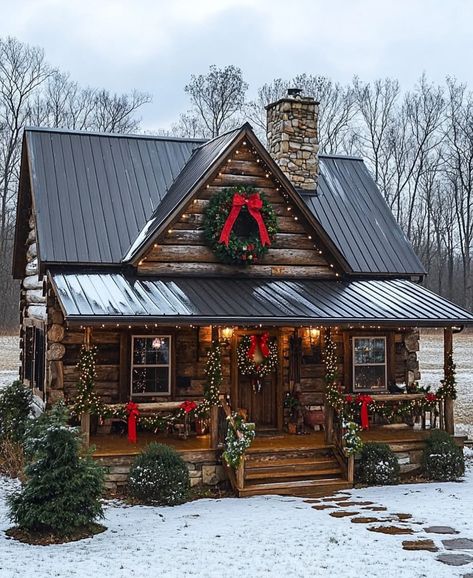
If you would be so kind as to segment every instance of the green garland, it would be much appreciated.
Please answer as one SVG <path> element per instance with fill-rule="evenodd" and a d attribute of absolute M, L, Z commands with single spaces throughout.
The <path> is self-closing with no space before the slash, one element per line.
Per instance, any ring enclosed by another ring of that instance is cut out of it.
<path fill-rule="evenodd" d="M 343 421 L 342 425 L 344 433 L 343 434 L 344 448 L 347 456 L 351 456 L 361 452 L 363 446 L 363 442 L 360 436 L 361 428 L 358 424 L 352 421 L 347 422 Z"/>
<path fill-rule="evenodd" d="M 228 418 L 228 427 L 225 442 L 225 448 L 222 457 L 228 465 L 236 469 L 239 465 L 243 456 L 248 448 L 249 448 L 255 436 L 254 424 L 246 423 L 240 415 L 234 412 L 231 417 L 232 419 Z M 234 425 L 231 425 L 232 421 Z"/>
<path fill-rule="evenodd" d="M 277 368 L 278 356 L 278 349 L 276 339 L 268 340 L 267 345 L 269 352 L 268 356 L 264 358 L 260 364 L 256 364 L 248 355 L 251 347 L 251 336 L 245 335 L 241 339 L 237 349 L 237 358 L 239 371 L 243 375 L 251 377 L 256 381 L 256 389 L 260 392 L 262 378 L 271 373 Z"/>
<path fill-rule="evenodd" d="M 255 188 L 247 186 L 240 186 L 227 188 L 213 195 L 205 211 L 204 218 L 204 234 L 213 251 L 221 261 L 232 264 L 249 265 L 260 259 L 268 250 L 268 246 L 263 246 L 259 237 L 260 233 L 256 232 L 245 238 L 238 237 L 234 231 L 231 232 L 228 246 L 219 242 L 220 236 L 223 228 L 232 208 L 233 197 L 236 193 L 248 197 L 257 192 Z M 271 241 L 278 230 L 277 218 L 273 208 L 263 193 L 259 193 L 262 203 L 261 215 Z M 247 211 L 247 207 L 242 207 L 240 214 Z"/>
<path fill-rule="evenodd" d="M 437 391 L 437 396 L 444 399 L 449 398 L 453 400 L 457 399 L 456 382 L 456 366 L 453 361 L 453 352 L 449 352 L 446 362 L 445 373 L 445 379 L 441 380 L 441 385 Z"/>
<path fill-rule="evenodd" d="M 90 346 L 82 345 L 77 366 L 80 372 L 79 381 L 77 385 L 77 394 L 71 409 L 71 413 L 77 416 L 85 413 L 96 414 L 100 414 L 103 410 L 103 406 L 97 394 L 94 390 L 96 373 L 96 360 L 97 350 L 96 346 Z"/>

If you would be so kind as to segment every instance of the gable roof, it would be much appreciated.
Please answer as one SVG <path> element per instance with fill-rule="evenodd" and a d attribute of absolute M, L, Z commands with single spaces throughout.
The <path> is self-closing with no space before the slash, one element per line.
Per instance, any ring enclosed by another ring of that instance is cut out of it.
<path fill-rule="evenodd" d="M 119 263 L 126 252 L 185 165 L 195 147 L 201 144 L 202 140 L 92 133 L 33 128 L 25 130 L 24 144 L 27 150 L 39 239 L 40 257 L 42 262 L 113 264 Z"/>
<path fill-rule="evenodd" d="M 248 136 L 285 187 L 331 251 L 347 272 L 356 275 L 424 275 L 425 271 L 361 159 L 320 155 L 320 174 L 318 188 L 313 194 L 295 190 L 255 136 L 247 122 L 241 127 L 209 141 L 149 136 L 120 135 L 31 128 L 25 130 L 24 145 L 25 159 L 20 182 L 19 213 L 24 215 L 27 198 L 25 181 L 30 178 L 37 223 L 40 261 L 43 267 L 48 264 L 118 265 L 133 258 L 186 199 L 193 189 L 215 170 L 215 166 L 243 134 Z M 18 220 L 15 248 L 16 274 L 22 276 L 18 255 L 24 243 L 18 230 L 22 221 Z"/>
<path fill-rule="evenodd" d="M 354 274 L 387 274 L 425 275 L 426 271 L 401 228 L 398 224 L 362 159 L 353 157 L 321 155 L 319 161 L 320 170 L 317 194 L 302 194 L 305 201 L 345 258 Z"/>

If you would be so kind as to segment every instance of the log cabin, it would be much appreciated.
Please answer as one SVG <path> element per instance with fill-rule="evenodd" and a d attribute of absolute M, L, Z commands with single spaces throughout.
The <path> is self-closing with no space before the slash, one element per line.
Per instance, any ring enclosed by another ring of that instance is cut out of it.
<path fill-rule="evenodd" d="M 312 495 L 353 485 L 353 457 L 347 449 L 340 404 L 352 404 L 357 430 L 364 405 L 363 441 L 386 441 L 400 457 L 404 474 L 416 472 L 428 428 L 441 427 L 454 435 L 452 392 L 439 396 L 423 390 L 418 360 L 420 328 L 434 327 L 443 329 L 445 373 L 451 366 L 453 333 L 473 323 L 472 314 L 426 289 L 421 283 L 427 273 L 394 217 L 361 158 L 318 154 L 318 103 L 294 90 L 267 108 L 267 147 L 262 144 L 248 124 L 209 140 L 80 132 L 43 128 L 27 128 L 24 134 L 18 200 L 13 273 L 20 281 L 21 377 L 48 406 L 62 399 L 73 404 L 78 395 L 80 351 L 94 349 L 93 392 L 104 411 L 98 421 L 90 410 L 80 414 L 84 435 L 95 448 L 94 456 L 108 468 L 107 486 L 113 491 L 126 483 L 126 473 L 135 455 L 153 439 L 173 445 L 188 463 L 192 484 L 217 484 L 228 476 L 238 496 L 271 493 Z M 223 467 L 221 455 L 229 419 L 236 415 L 254 425 L 255 438 L 236 468 Z M 203 415 L 183 408 L 199 406 L 209 392 L 208 360 L 218 351 L 218 393 Z M 139 412 L 137 442 L 131 444 L 123 433 L 130 400 Z"/>

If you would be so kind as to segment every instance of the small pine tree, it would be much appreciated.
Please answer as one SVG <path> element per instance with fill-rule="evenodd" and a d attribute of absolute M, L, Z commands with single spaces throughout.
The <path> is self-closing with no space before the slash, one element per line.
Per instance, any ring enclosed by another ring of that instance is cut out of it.
<path fill-rule="evenodd" d="M 100 500 L 103 489 L 104 471 L 92 458 L 89 454 L 81 455 L 81 440 L 80 433 L 67 425 L 67 415 L 64 406 L 59 406 L 40 419 L 31 429 L 26 450 L 30 461 L 25 469 L 26 481 L 20 490 L 11 495 L 8 500 L 10 519 L 23 530 L 52 533 L 63 536 L 74 530 L 86 527 L 96 519 L 104 517 Z"/>
<path fill-rule="evenodd" d="M 465 469 L 465 464 L 462 450 L 456 445 L 454 440 L 447 432 L 440 430 L 433 430 L 430 436 L 427 440 L 423 454 L 423 468 L 428 479 L 442 481 L 454 481 L 463 476 Z"/>
<path fill-rule="evenodd" d="M 358 475 L 361 482 L 368 485 L 389 485 L 398 483 L 400 474 L 400 466 L 397 458 L 395 454 L 387 444 L 377 443 L 366 443 L 363 447 L 361 452 Z"/>
<path fill-rule="evenodd" d="M 7 439 L 19 443 L 23 442 L 31 411 L 32 401 L 32 393 L 30 389 L 25 386 L 19 381 L 14 381 L 11 385 L 5 388 L 0 395 L 0 438 Z"/>

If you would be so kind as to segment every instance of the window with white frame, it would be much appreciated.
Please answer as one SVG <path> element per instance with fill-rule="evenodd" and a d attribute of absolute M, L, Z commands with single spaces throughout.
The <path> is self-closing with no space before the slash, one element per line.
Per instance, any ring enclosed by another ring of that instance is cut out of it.
<path fill-rule="evenodd" d="M 171 388 L 171 336 L 167 335 L 148 335 L 144 336 L 136 335 L 132 337 L 131 383 L 131 394 L 137 396 L 166 395 L 170 394 Z"/>
<path fill-rule="evenodd" d="M 386 337 L 353 337 L 353 392 L 374 392 L 378 391 L 382 392 L 387 390 L 387 373 L 386 350 Z"/>

